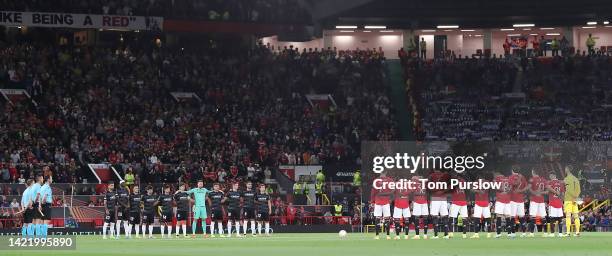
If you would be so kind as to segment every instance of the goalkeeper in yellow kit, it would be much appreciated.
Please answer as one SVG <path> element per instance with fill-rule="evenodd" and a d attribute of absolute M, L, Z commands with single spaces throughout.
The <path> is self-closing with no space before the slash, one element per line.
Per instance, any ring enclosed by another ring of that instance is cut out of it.
<path fill-rule="evenodd" d="M 578 204 L 577 204 L 576 200 L 579 196 L 581 191 L 580 188 L 580 183 L 577 177 L 572 174 L 570 166 L 567 166 L 565 169 L 566 176 L 564 180 L 566 188 L 564 199 L 564 210 L 566 218 L 566 235 L 569 236 L 570 234 L 572 216 L 574 220 L 575 230 L 575 236 L 579 236 L 580 232 L 580 224 Z"/>

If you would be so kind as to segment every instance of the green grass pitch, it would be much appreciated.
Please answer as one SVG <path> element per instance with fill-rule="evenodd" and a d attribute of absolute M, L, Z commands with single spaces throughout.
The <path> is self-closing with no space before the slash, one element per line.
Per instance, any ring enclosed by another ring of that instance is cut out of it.
<path fill-rule="evenodd" d="M 98 236 L 77 236 L 77 250 L 67 251 L 48 250 L 44 251 L 0 251 L 0 255 L 26 255 L 33 256 L 56 255 L 140 255 L 152 256 L 157 255 L 169 256 L 186 255 L 243 256 L 241 255 L 264 256 L 307 256 L 346 255 L 357 256 L 361 255 L 376 256 L 409 255 L 448 255 L 452 256 L 509 255 L 515 256 L 542 255 L 560 256 L 565 255 L 579 256 L 600 255 L 612 255 L 612 233 L 583 233 L 581 237 L 559 238 L 496 238 L 464 239 L 456 236 L 449 240 L 374 240 L 372 234 L 349 233 L 346 238 L 340 239 L 337 234 L 315 234 L 311 233 L 301 234 L 276 234 L 271 237 L 219 238 L 212 238 L 204 239 L 199 236 L 195 239 L 174 238 L 170 239 L 135 239 L 103 240 Z"/>

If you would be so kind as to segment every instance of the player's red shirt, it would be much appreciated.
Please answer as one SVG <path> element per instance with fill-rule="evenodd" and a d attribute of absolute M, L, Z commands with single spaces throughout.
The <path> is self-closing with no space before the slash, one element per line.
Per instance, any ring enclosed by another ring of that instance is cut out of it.
<path fill-rule="evenodd" d="M 489 196 L 487 192 L 488 191 L 484 191 L 480 190 L 481 191 L 476 191 L 475 196 L 475 205 L 482 207 L 488 207 L 489 205 Z"/>
<path fill-rule="evenodd" d="M 422 187 L 422 183 L 417 179 L 413 179 L 413 180 L 415 183 L 413 184 L 414 190 L 414 197 L 413 199 L 415 203 L 422 204 L 427 204 L 428 200 L 427 201 L 427 196 L 426 189 Z"/>
<path fill-rule="evenodd" d="M 394 207 L 401 209 L 404 209 L 409 208 L 409 198 L 411 191 L 407 189 L 397 189 L 395 190 L 394 203 Z"/>
<path fill-rule="evenodd" d="M 393 191 L 387 188 L 385 189 L 378 189 L 372 188 L 371 195 L 371 200 L 373 197 L 375 205 L 386 205 L 390 203 L 390 197 Z M 383 177 L 381 178 L 376 180 L 376 187 L 382 187 L 383 182 L 393 182 L 392 178 L 387 177 Z"/>
<path fill-rule="evenodd" d="M 455 188 L 452 193 L 451 196 L 451 200 L 452 204 L 460 206 L 466 206 L 467 204 L 467 202 L 465 190 L 459 189 L 460 188 Z M 461 183 L 466 181 L 465 180 L 461 178 L 456 179 Z"/>
<path fill-rule="evenodd" d="M 446 173 L 445 173 L 437 171 L 431 173 L 429 178 L 429 182 L 447 182 L 447 185 L 450 178 L 450 176 Z M 437 198 L 434 200 L 442 200 L 446 201 L 446 191 L 444 190 L 439 190 L 435 189 L 431 191 L 432 193 L 432 198 Z"/>
<path fill-rule="evenodd" d="M 560 193 L 566 192 L 565 191 L 565 186 L 563 181 L 559 180 L 552 180 L 548 181 L 548 186 L 552 189 Z M 552 207 L 557 208 L 561 208 L 562 206 L 562 202 L 560 198 L 560 195 L 556 195 L 555 193 L 549 193 L 549 205 Z"/>
<path fill-rule="evenodd" d="M 545 178 L 539 176 L 535 176 L 531 178 L 530 183 L 530 188 L 531 194 L 530 199 L 532 202 L 539 203 L 544 203 L 544 193 L 546 192 L 547 182 Z M 538 194 L 534 193 L 538 191 Z"/>
<path fill-rule="evenodd" d="M 466 196 L 465 191 L 460 189 L 457 189 L 452 193 L 451 198 L 452 204 L 460 206 L 466 206 L 467 204 Z"/>
<path fill-rule="evenodd" d="M 496 192 L 496 201 L 502 203 L 510 203 L 510 194 L 511 188 L 510 181 L 509 177 L 501 176 L 502 175 L 495 177 L 494 181 L 501 184 L 499 189 Z"/>
<path fill-rule="evenodd" d="M 517 192 L 526 188 L 528 184 L 526 179 L 523 175 L 519 174 L 513 174 L 509 177 L 510 179 L 510 183 L 513 187 L 513 189 L 511 195 L 511 201 L 514 202 L 520 203 L 524 202 L 524 194 L 521 192 Z"/>

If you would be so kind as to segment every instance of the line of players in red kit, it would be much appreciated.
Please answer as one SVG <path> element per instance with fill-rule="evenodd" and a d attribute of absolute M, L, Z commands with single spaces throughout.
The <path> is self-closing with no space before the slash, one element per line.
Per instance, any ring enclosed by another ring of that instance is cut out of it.
<path fill-rule="evenodd" d="M 555 224 L 558 231 L 558 237 L 568 236 L 562 232 L 563 205 L 561 197 L 565 189 L 564 181 L 557 179 L 555 174 L 547 174 L 548 180 L 533 169 L 529 181 L 525 176 L 513 170 L 505 175 L 500 172 L 494 172 L 492 179 L 495 183 L 499 183 L 499 188 L 488 190 L 483 189 L 465 190 L 457 188 L 453 189 L 426 189 L 420 180 L 421 176 L 410 177 L 413 182 L 412 189 L 372 189 L 371 196 L 370 213 L 374 218 L 376 233 L 375 239 L 380 239 L 379 234 L 386 230 L 386 238 L 391 239 L 390 233 L 391 229 L 395 229 L 395 239 L 401 239 L 400 235 L 403 228 L 404 234 L 404 239 L 409 239 L 409 231 L 412 224 L 415 233 L 412 239 L 428 239 L 428 229 L 432 224 L 434 233 L 432 239 L 442 238 L 447 239 L 452 238 L 454 231 L 462 232 L 462 238 L 467 238 L 467 232 L 472 230 L 473 234 L 470 238 L 480 238 L 480 232 L 486 232 L 486 237 L 491 237 L 495 228 L 495 238 L 501 237 L 504 231 L 511 238 L 516 237 L 517 232 L 522 231 L 521 237 L 531 237 L 535 236 L 534 232 L 541 231 L 545 237 L 555 237 Z M 462 182 L 466 179 L 458 174 L 453 176 L 444 172 L 433 170 L 425 182 L 447 182 L 451 179 L 458 179 Z M 393 182 L 393 177 L 381 177 L 374 182 Z M 525 215 L 525 196 L 528 195 L 528 216 Z M 419 235 L 423 228 L 423 236 Z M 544 231 L 547 226 L 548 232 Z M 443 236 L 438 235 L 443 232 Z"/>

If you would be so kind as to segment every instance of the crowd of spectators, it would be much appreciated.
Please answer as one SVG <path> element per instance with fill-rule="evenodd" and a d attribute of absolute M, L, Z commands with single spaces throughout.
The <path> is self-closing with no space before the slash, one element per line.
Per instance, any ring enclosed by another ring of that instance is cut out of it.
<path fill-rule="evenodd" d="M 594 210 L 588 210 L 581 213 L 580 218 L 583 224 L 584 230 L 589 231 L 612 231 L 612 206 L 604 206 Z"/>
<path fill-rule="evenodd" d="M 512 56 L 498 57 L 457 57 L 429 60 L 408 57 L 400 51 L 406 75 L 406 87 L 414 122 L 414 132 L 420 141 L 491 141 L 508 142 L 531 141 L 531 146 L 538 147 L 532 141 L 568 141 L 581 142 L 582 149 L 572 153 L 566 160 L 576 161 L 578 156 L 585 158 L 577 166 L 584 177 L 583 188 L 590 193 L 599 193 L 600 184 L 587 181 L 603 180 L 603 187 L 609 188 L 611 183 L 606 166 L 609 148 L 597 141 L 610 141 L 612 133 L 612 117 L 609 110 L 612 106 L 612 57 L 602 53 L 568 55 L 549 58 L 529 58 Z M 549 164 L 543 168 L 560 172 L 563 168 Z M 586 162 L 597 162 L 605 166 L 591 169 Z M 602 196 L 609 199 L 609 193 Z"/>
<path fill-rule="evenodd" d="M 29 0 L 18 1 L 6 0 L 0 0 L 0 4 L 4 10 L 17 11 L 26 11 L 98 14 L 147 16 L 159 16 L 167 18 L 186 19 L 198 19 L 232 21 L 278 23 L 306 24 L 311 22 L 311 17 L 307 9 L 296 0 L 185 0 L 178 1 L 156 0 L 139 1 L 131 0 L 91 0 L 87 1 L 79 0 L 63 0 L 51 1 Z"/>
<path fill-rule="evenodd" d="M 418 124 L 416 131 L 421 139 L 430 140 L 445 139 L 468 140 L 571 140 L 576 141 L 609 140 L 612 130 L 609 112 L 612 96 L 609 92 L 612 79 L 612 62 L 607 55 L 577 55 L 547 59 L 535 58 L 463 58 L 426 61 L 414 59 L 404 61 L 406 68 L 410 73 L 409 90 L 413 103 L 413 112 Z"/>
<path fill-rule="evenodd" d="M 270 46 L 259 45 L 248 50 L 226 50 L 221 47 L 203 47 L 196 50 L 128 47 L 119 49 L 42 46 L 33 43 L 4 46 L 0 52 L 0 88 L 26 88 L 37 105 L 23 101 L 15 105 L 3 100 L 0 104 L 0 173 L 4 182 L 21 182 L 48 165 L 57 182 L 82 182 L 78 170 L 88 163 L 112 163 L 123 171 L 129 168 L 144 182 L 163 182 L 192 181 L 203 178 L 213 181 L 229 181 L 240 177 L 261 181 L 279 164 L 317 164 L 345 161 L 355 163 L 359 155 L 360 142 L 365 139 L 386 140 L 396 138 L 394 119 L 384 82 L 384 56 L 377 50 L 337 51 L 333 49 L 306 49 L 288 48 L 272 51 Z M 331 94 L 336 103 L 327 108 L 315 104 L 311 106 L 306 99 L 306 94 Z M 177 91 L 197 94 L 201 100 L 178 101 L 170 95 Z"/>

